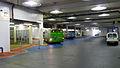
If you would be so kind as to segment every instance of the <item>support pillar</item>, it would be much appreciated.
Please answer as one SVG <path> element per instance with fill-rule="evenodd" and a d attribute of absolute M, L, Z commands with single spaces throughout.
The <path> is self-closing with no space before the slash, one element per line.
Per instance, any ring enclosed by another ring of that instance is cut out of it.
<path fill-rule="evenodd" d="M 0 33 L 0 47 L 3 48 L 3 52 L 9 52 L 10 50 L 10 17 L 9 6 L 7 7 L 6 8 L 7 4 L 3 3 L 0 2 L 0 10 L 3 10 L 1 11 L 0 12 L 0 30 L 1 28 Z M 1 52 L 1 51 L 0 50 L 0 52 Z"/>
<path fill-rule="evenodd" d="M 54 28 L 57 28 L 57 24 L 54 24 Z"/>
<path fill-rule="evenodd" d="M 43 21 L 40 21 L 39 24 L 39 31 L 40 41 L 40 45 L 43 45 L 43 41 L 44 43 L 43 38 Z"/>
<path fill-rule="evenodd" d="M 32 44 L 32 26 L 29 26 L 29 43 Z"/>
<path fill-rule="evenodd" d="M 69 26 L 67 24 L 66 26 L 66 33 L 68 33 L 68 30 Z"/>
<path fill-rule="evenodd" d="M 17 36 L 16 29 L 17 29 L 15 25 L 14 27 L 14 43 L 18 42 L 17 41 L 17 39 L 16 34 Z"/>

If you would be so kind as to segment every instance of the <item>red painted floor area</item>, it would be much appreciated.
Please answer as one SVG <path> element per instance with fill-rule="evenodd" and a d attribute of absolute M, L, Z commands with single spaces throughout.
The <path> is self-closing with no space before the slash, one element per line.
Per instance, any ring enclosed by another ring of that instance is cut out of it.
<path fill-rule="evenodd" d="M 9 51 L 11 52 L 0 53 L 0 58 L 4 58 L 17 55 L 22 53 L 29 52 L 26 50 L 25 49 L 36 46 L 38 45 L 34 44 L 33 45 L 29 45 L 19 48 Z"/>

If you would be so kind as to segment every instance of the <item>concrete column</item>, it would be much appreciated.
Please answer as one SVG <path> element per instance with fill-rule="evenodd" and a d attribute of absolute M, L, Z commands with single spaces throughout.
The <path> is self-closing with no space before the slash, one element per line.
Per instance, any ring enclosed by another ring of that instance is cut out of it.
<path fill-rule="evenodd" d="M 40 41 L 40 45 L 43 45 L 43 41 L 44 43 L 43 38 L 43 21 L 40 21 L 39 24 L 39 31 Z"/>
<path fill-rule="evenodd" d="M 74 26 L 74 31 L 76 31 L 76 26 Z"/>
<path fill-rule="evenodd" d="M 68 27 L 70 26 L 66 25 L 66 31 L 68 34 Z"/>
<path fill-rule="evenodd" d="M 17 36 L 16 29 L 17 29 L 15 25 L 14 27 L 14 43 L 18 42 L 17 41 L 16 37 L 17 38 L 16 34 Z"/>
<path fill-rule="evenodd" d="M 32 26 L 29 26 L 29 43 L 32 44 Z"/>
<path fill-rule="evenodd" d="M 80 29 L 80 34 L 81 32 L 80 36 L 83 36 L 83 31 L 84 30 Z"/>
<path fill-rule="evenodd" d="M 54 24 L 54 28 L 57 28 L 57 24 Z"/>
<path fill-rule="evenodd" d="M 115 20 L 114 23 L 113 27 L 119 27 L 119 24 L 117 20 Z"/>
<path fill-rule="evenodd" d="M 0 47 L 4 48 L 3 49 L 3 52 L 9 52 L 10 50 L 10 14 L 9 7 L 6 7 L 7 5 L 3 3 L 0 2 L 0 10 L 3 10 L 1 11 L 0 12 L 0 30 L 1 28 L 0 33 Z M 1 53 L 1 49 L 0 51 Z"/>

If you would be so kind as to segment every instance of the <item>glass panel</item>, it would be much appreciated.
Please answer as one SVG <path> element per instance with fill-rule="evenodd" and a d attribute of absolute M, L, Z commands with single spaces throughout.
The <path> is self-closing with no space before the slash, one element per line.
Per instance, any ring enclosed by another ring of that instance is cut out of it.
<path fill-rule="evenodd" d="M 108 38 L 116 38 L 117 36 L 117 34 L 108 34 Z"/>
<path fill-rule="evenodd" d="M 113 34 L 113 38 L 116 38 L 118 36 L 115 34 Z"/>

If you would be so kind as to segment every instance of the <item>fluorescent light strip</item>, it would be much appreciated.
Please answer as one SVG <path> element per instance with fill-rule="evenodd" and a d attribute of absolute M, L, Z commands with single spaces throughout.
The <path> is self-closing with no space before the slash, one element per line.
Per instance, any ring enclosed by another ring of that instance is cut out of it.
<path fill-rule="evenodd" d="M 88 20 L 92 18 L 84 18 Z"/>
<path fill-rule="evenodd" d="M 59 14 L 64 12 L 58 10 L 54 10 L 54 11 L 49 12 L 53 14 Z"/>
<path fill-rule="evenodd" d="M 68 19 L 76 19 L 76 17 L 68 17 Z"/>
<path fill-rule="evenodd" d="M 104 14 L 106 13 L 103 14 L 97 15 L 101 17 L 106 16 L 110 16 L 110 14 Z"/>
<path fill-rule="evenodd" d="M 94 23 L 92 24 L 97 25 L 99 23 Z"/>
<path fill-rule="evenodd" d="M 81 25 L 79 24 L 74 24 L 77 25 Z"/>
<path fill-rule="evenodd" d="M 40 6 L 42 4 L 37 5 L 39 4 L 35 1 L 28 1 L 21 3 L 25 6 L 29 7 L 33 7 Z"/>
<path fill-rule="evenodd" d="M 13 24 L 15 23 L 11 23 L 9 24 Z"/>
<path fill-rule="evenodd" d="M 108 8 L 106 7 L 98 6 L 91 9 L 92 10 L 99 11 L 100 10 L 104 10 Z"/>
<path fill-rule="evenodd" d="M 47 19 L 50 21 L 55 21 L 57 19 L 50 18 L 52 19 Z"/>

